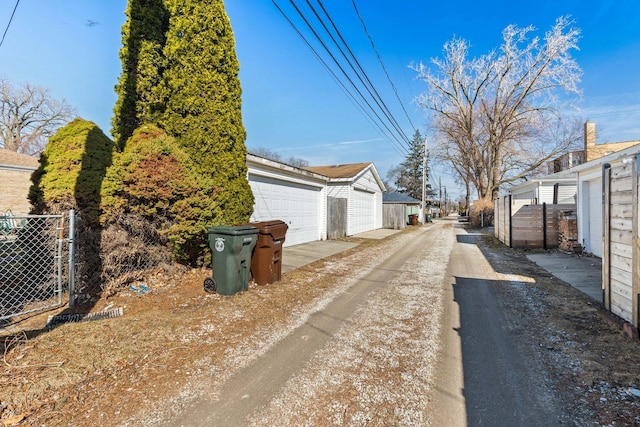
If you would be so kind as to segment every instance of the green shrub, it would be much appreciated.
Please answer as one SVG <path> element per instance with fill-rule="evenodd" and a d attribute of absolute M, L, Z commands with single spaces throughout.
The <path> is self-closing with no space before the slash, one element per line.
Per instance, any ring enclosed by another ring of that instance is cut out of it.
<path fill-rule="evenodd" d="M 236 56 L 234 35 L 222 0 L 203 1 L 197 0 L 165 0 L 170 19 L 163 52 L 166 67 L 163 71 L 161 83 L 158 87 L 158 95 L 166 109 L 159 116 L 159 125 L 175 138 L 189 155 L 198 159 L 196 166 L 201 176 L 209 178 L 212 185 L 219 190 L 216 195 L 217 204 L 220 208 L 213 225 L 230 225 L 248 221 L 253 208 L 253 195 L 247 179 L 245 131 L 242 121 L 241 106 L 241 89 L 239 77 L 239 63 Z"/>
<path fill-rule="evenodd" d="M 114 143 L 92 122 L 77 118 L 60 129 L 50 139 L 40 159 L 40 166 L 32 177 L 33 184 L 30 190 L 29 197 L 34 213 L 40 214 L 49 213 L 58 213 L 73 208 L 90 224 L 98 222 L 100 210 L 100 191 L 102 182 L 113 155 Z"/>
<path fill-rule="evenodd" d="M 194 173 L 195 168 L 192 160 L 176 142 L 176 140 L 154 125 L 142 125 L 126 143 L 124 151 L 116 156 L 104 182 L 102 194 L 102 222 L 105 226 L 115 224 L 124 219 L 128 222 L 135 222 L 141 219 L 153 225 L 155 232 L 145 238 L 160 240 L 153 243 L 168 245 L 177 261 L 193 265 L 201 263 L 207 246 L 207 227 L 213 224 L 215 217 L 220 215 L 220 210 L 215 201 L 216 192 L 209 178 L 200 176 Z"/>
<path fill-rule="evenodd" d="M 128 18 L 122 27 L 122 41 L 123 45 L 119 52 L 122 65 L 122 71 L 115 89 L 118 96 L 112 120 L 112 133 L 119 147 L 123 147 L 127 139 L 131 137 L 135 129 L 143 123 L 153 122 L 154 114 L 163 108 L 156 97 L 156 89 L 161 80 L 161 75 L 164 68 L 164 58 L 162 52 L 166 39 L 165 35 L 168 28 L 169 16 L 164 4 L 164 0 L 129 0 L 125 14 Z"/>

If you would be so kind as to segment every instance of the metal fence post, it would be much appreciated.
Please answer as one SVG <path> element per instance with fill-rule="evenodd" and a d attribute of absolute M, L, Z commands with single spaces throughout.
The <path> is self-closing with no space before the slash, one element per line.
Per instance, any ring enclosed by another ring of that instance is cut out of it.
<path fill-rule="evenodd" d="M 65 224 L 64 215 L 61 215 L 58 221 L 57 236 L 57 252 L 55 256 L 56 260 L 56 268 L 57 272 L 55 280 L 56 280 L 56 288 L 55 292 L 57 295 L 57 300 L 58 304 L 61 304 L 62 300 L 63 289 L 62 285 L 63 269 L 63 255 L 64 233 L 64 228 Z"/>
<path fill-rule="evenodd" d="M 68 262 L 69 266 L 69 306 L 72 307 L 75 305 L 75 213 L 73 209 L 69 210 L 69 235 L 68 239 L 69 249 L 69 258 Z"/>

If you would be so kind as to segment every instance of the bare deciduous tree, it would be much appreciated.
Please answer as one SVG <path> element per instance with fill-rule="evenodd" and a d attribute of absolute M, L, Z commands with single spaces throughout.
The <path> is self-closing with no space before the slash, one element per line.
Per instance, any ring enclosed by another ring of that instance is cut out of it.
<path fill-rule="evenodd" d="M 75 110 L 63 100 L 59 100 L 52 97 L 47 89 L 25 83 L 20 89 L 13 86 L 6 80 L 0 78 L 0 147 L 8 150 L 32 155 L 41 153 L 46 145 L 49 137 L 61 126 L 67 123 L 75 114 Z"/>
<path fill-rule="evenodd" d="M 437 156 L 452 166 L 463 182 L 474 185 L 480 199 L 494 198 L 502 184 L 516 181 L 567 149 L 580 133 L 573 123 L 568 123 L 562 111 L 570 104 L 560 99 L 558 94 L 579 95 L 578 85 L 582 72 L 570 53 L 576 48 L 580 32 L 567 17 L 560 17 L 541 41 L 538 37 L 528 38 L 534 27 L 520 28 L 511 24 L 503 32 L 503 43 L 499 49 L 473 59 L 469 58 L 469 43 L 456 37 L 444 45 L 444 58 L 431 60 L 437 71 L 431 72 L 423 63 L 414 68 L 427 85 L 427 92 L 419 99 L 420 105 L 431 113 L 433 126 L 437 136 Z"/>

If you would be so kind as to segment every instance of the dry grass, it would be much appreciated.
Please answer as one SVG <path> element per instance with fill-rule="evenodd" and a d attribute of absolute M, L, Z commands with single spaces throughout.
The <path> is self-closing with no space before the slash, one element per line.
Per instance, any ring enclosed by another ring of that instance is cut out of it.
<path fill-rule="evenodd" d="M 169 276 L 159 272 L 140 281 L 152 290 L 144 295 L 127 289 L 110 298 L 98 301 L 91 312 L 123 307 L 125 316 L 97 321 L 64 324 L 50 330 L 44 329 L 49 313 L 31 317 L 0 331 L 0 422 L 6 426 L 36 425 L 47 426 L 141 425 L 133 415 L 157 413 L 159 405 L 176 413 L 225 379 L 294 326 L 297 320 L 354 276 L 355 267 L 376 262 L 375 255 L 401 243 L 404 233 L 382 242 L 365 241 L 350 251 L 285 274 L 281 283 L 265 286 L 251 286 L 251 290 L 228 298 L 203 292 L 202 283 L 210 270 L 192 270 Z M 640 353 L 637 342 L 625 337 L 596 304 L 526 260 L 524 251 L 515 251 L 496 244 L 488 236 L 478 242 L 495 270 L 505 275 L 502 291 L 510 305 L 503 307 L 513 320 L 512 329 L 522 336 L 528 336 L 539 349 L 535 355 L 546 362 L 558 392 L 574 404 L 576 412 L 601 425 L 633 425 L 640 420 L 640 400 L 629 396 L 628 390 L 640 387 Z M 318 382 L 299 389 L 322 401 L 323 412 L 314 415 L 313 420 L 334 420 L 336 425 L 372 425 L 390 415 L 401 424 L 404 419 L 420 420 L 420 414 L 395 412 L 393 399 L 407 399 L 407 408 L 426 391 L 432 354 L 425 349 L 438 347 L 427 339 L 426 328 L 434 326 L 427 322 L 416 326 L 402 316 L 436 317 L 438 312 L 437 294 L 419 296 L 434 299 L 433 312 L 411 304 L 411 293 L 420 290 L 410 277 L 438 281 L 438 276 L 423 278 L 419 262 L 410 269 L 416 276 L 401 278 L 408 300 L 389 301 L 375 297 L 369 304 L 385 315 L 372 318 L 365 312 L 357 312 L 352 320 L 362 331 L 357 341 L 337 340 L 320 357 L 328 358 L 330 352 L 346 363 L 326 388 L 321 385 L 330 378 L 311 366 L 308 374 Z M 262 422 L 278 416 L 277 404 L 291 407 L 286 401 L 297 397 L 285 393 L 262 413 Z M 414 343 L 404 352 L 384 352 L 390 342 L 402 335 L 400 342 Z M 402 395 L 412 378 L 425 378 L 424 388 L 417 384 L 410 390 L 422 393 Z M 509 275 L 535 278 L 535 283 L 509 283 Z M 394 389 L 399 393 L 382 403 L 375 401 Z M 309 413 L 293 411 L 289 420 L 303 419 Z M 367 380 L 360 375 L 368 370 L 376 373 Z M 446 265 L 446 258 L 432 261 Z M 293 377 L 291 387 L 301 380 Z M 422 357 L 420 365 L 411 362 Z"/>
<path fill-rule="evenodd" d="M 543 251 L 512 250 L 506 247 L 491 236 L 485 236 L 478 243 L 495 271 L 502 273 L 507 278 L 511 276 L 533 278 L 533 284 L 506 280 L 500 290 L 503 294 L 503 301 L 509 301 L 502 307 L 509 317 L 515 334 L 528 337 L 530 342 L 537 346 L 536 357 L 540 358 L 553 376 L 552 381 L 559 393 L 576 413 L 597 425 L 612 426 L 619 425 L 640 426 L 640 398 L 629 394 L 631 390 L 640 389 L 640 342 L 627 337 L 620 328 L 620 319 L 604 309 L 602 305 L 571 286 L 554 277 L 545 270 L 526 259 L 526 253 Z"/>
<path fill-rule="evenodd" d="M 21 418 L 15 425 L 56 425 L 93 426 L 107 422 L 111 425 L 123 424 L 132 415 L 152 408 L 155 402 L 175 397 L 176 393 L 186 395 L 185 400 L 194 399 L 208 387 L 207 382 L 217 380 L 215 366 L 222 375 L 235 355 L 239 357 L 251 349 L 243 349 L 247 342 L 261 343 L 267 331 L 272 331 L 286 323 L 303 307 L 322 297 L 333 285 L 332 274 L 323 267 L 333 260 L 328 259 L 285 274 L 278 284 L 263 286 L 250 285 L 250 291 L 229 298 L 203 292 L 203 279 L 211 274 L 209 269 L 193 270 L 174 276 L 168 276 L 158 273 L 132 285 L 144 284 L 152 290 L 144 295 L 127 289 L 110 298 L 98 301 L 91 312 L 120 307 L 124 308 L 124 316 L 105 320 L 63 324 L 50 330 L 45 328 L 48 316 L 62 312 L 58 311 L 30 317 L 0 330 L 0 353 L 3 359 L 0 369 L 0 420 L 8 425 Z M 181 390 L 198 376 L 200 390 Z M 364 242 L 358 247 L 339 256 L 343 257 L 373 244 Z"/>

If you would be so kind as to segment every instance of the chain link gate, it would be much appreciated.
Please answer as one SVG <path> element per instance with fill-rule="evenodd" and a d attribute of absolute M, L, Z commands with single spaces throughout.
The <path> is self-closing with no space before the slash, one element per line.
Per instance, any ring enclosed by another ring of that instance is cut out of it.
<path fill-rule="evenodd" d="M 75 215 L 73 210 L 59 215 L 14 215 L 9 212 L 0 214 L 0 320 L 63 305 L 63 294 L 67 291 L 73 296 L 75 279 L 74 244 Z M 73 306 L 73 298 L 68 302 Z"/>

